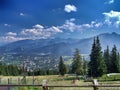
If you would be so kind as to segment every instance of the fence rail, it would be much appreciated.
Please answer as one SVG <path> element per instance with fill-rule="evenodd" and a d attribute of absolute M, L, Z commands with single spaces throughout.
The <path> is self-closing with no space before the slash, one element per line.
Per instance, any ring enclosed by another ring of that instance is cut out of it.
<path fill-rule="evenodd" d="M 33 85 L 33 84 L 21 84 L 21 85 L 18 85 L 18 84 L 8 84 L 8 85 L 7 84 L 0 85 L 0 87 L 36 87 L 36 88 L 41 87 L 42 88 L 42 90 L 49 90 L 49 88 L 79 88 L 79 89 L 77 89 L 77 90 L 120 90 L 120 85 L 46 85 L 46 86 L 43 86 L 43 85 Z M 80 89 L 80 88 L 87 88 L 87 89 Z M 53 90 L 58 90 L 58 89 L 53 89 Z M 60 90 L 64 90 L 64 89 L 60 89 Z M 91 89 L 88 89 L 88 88 L 91 88 Z M 113 89 L 113 88 L 116 88 L 116 89 Z M 7 90 L 10 90 L 10 89 L 7 89 Z M 50 89 L 50 90 L 52 90 L 52 89 Z M 74 90 L 74 89 L 72 89 L 72 90 Z M 109 89 L 108 88 L 109 87 Z M 101 88 L 103 88 L 101 89 Z M 112 88 L 112 89 L 111 89 Z M 1 90 L 1 89 L 0 90 Z M 40 89 L 41 90 L 41 89 Z M 65 89 L 66 90 L 66 89 Z M 71 89 L 70 89 L 71 90 Z M 76 89 L 75 90 L 76 90 Z"/>
<path fill-rule="evenodd" d="M 118 84 L 112 84 L 98 83 L 98 82 L 95 78 L 92 83 L 83 85 L 78 84 L 74 83 L 66 85 L 63 84 L 63 85 L 58 84 L 56 85 L 53 84 L 52 86 L 49 82 L 49 85 L 46 80 L 40 81 L 42 82 L 34 81 L 38 79 L 33 79 L 30 83 L 26 82 L 27 79 L 24 80 L 20 78 L 16 79 L 16 80 L 14 83 L 12 78 L 9 78 L 5 80 L 0 78 L 0 90 L 120 90 L 120 86 L 119 82 Z M 5 84 L 3 81 L 3 80 L 7 82 Z M 27 88 L 28 89 L 23 89 L 23 88 Z M 31 88 L 33 89 L 30 89 Z"/>

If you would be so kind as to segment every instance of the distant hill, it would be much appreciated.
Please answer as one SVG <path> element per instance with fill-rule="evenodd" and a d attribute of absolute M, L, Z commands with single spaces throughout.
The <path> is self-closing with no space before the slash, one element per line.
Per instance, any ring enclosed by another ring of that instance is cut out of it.
<path fill-rule="evenodd" d="M 24 40 L 18 41 L 11 43 L 8 44 L 0 47 L 0 53 L 10 53 L 27 54 L 48 54 L 57 56 L 64 55 L 73 55 L 73 53 L 75 49 L 75 48 L 79 48 L 81 53 L 84 54 L 88 54 L 90 53 L 93 41 L 94 36 L 90 38 L 84 39 L 63 39 L 59 38 L 51 39 L 46 39 L 30 40 Z M 107 46 L 108 44 L 111 49 L 114 46 L 112 45 L 116 45 L 119 51 L 120 51 L 120 34 L 114 33 L 115 32 L 111 33 L 106 33 L 98 35 L 99 36 L 103 51 Z"/>

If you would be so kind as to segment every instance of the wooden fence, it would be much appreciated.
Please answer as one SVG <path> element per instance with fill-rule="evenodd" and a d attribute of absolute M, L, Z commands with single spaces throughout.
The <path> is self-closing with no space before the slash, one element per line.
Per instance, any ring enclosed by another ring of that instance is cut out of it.
<path fill-rule="evenodd" d="M 70 88 L 78 88 L 74 90 L 120 90 L 120 85 L 96 85 L 98 86 L 94 85 L 63 85 L 65 86 L 61 85 L 63 86 L 59 85 L 48 85 L 44 86 L 40 85 L 12 85 L 8 84 L 10 85 L 0 85 L 0 88 L 2 87 L 6 87 L 7 89 L 5 90 L 10 90 L 10 87 L 14 88 L 15 87 L 33 87 L 37 88 L 41 87 L 42 89 L 39 90 L 59 90 L 59 89 L 56 88 L 63 88 L 61 89 L 60 90 L 68 90 L 69 87 Z M 71 89 L 69 90 L 73 90 L 75 89 Z M 66 87 L 67 89 L 65 89 Z M 1 89 L 0 89 L 0 90 L 3 90 Z M 36 89 L 38 90 L 40 89 Z M 83 88 L 85 89 L 82 89 Z"/>
<path fill-rule="evenodd" d="M 117 85 L 113 84 L 115 85 L 111 84 L 105 84 L 107 85 L 102 84 L 98 84 L 97 80 L 95 80 L 97 79 L 93 80 L 93 84 L 89 85 L 74 85 L 76 84 L 70 85 L 51 85 L 46 83 L 46 80 L 43 80 L 42 84 L 36 84 L 34 81 L 36 80 L 33 80 L 33 83 L 31 84 L 23 83 L 25 84 L 21 83 L 21 79 L 19 77 L 18 80 L 16 81 L 19 81 L 15 84 L 12 83 L 12 78 L 8 78 L 7 82 L 8 83 L 4 84 L 1 83 L 2 81 L 0 78 L 0 90 L 15 90 L 17 89 L 12 89 L 15 88 L 20 88 L 18 89 L 17 90 L 25 90 L 23 89 L 19 89 L 22 87 L 32 87 L 36 88 L 31 90 L 119 90 L 120 90 L 120 84 L 115 84 Z M 30 90 L 31 89 L 24 89 L 26 90 Z M 24 82 L 26 82 L 25 80 Z"/>

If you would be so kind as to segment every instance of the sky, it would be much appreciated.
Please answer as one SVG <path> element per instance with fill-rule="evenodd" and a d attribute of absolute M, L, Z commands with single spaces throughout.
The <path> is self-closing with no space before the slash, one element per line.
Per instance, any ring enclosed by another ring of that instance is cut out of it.
<path fill-rule="evenodd" d="M 113 32 L 120 33 L 120 0 L 0 0 L 0 45 L 20 40 L 29 39 L 37 39 L 58 38 L 75 38 L 79 39 L 92 37 L 99 34 L 104 33 L 111 33 Z"/>

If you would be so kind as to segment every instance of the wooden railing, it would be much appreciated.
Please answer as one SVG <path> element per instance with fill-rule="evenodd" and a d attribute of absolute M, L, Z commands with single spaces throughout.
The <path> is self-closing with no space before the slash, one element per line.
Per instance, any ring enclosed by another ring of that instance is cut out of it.
<path fill-rule="evenodd" d="M 24 84 L 24 85 L 13 85 L 13 84 L 9 84 L 9 85 L 0 85 L 0 87 L 5 87 L 8 88 L 7 90 L 11 90 L 9 89 L 11 87 L 13 88 L 13 87 L 38 87 L 38 88 L 41 87 L 43 90 L 49 90 L 49 88 L 56 88 L 56 89 L 53 90 L 57 90 L 57 88 L 78 88 L 77 90 L 82 90 L 81 88 L 92 88 L 92 89 L 90 89 L 90 90 L 120 90 L 120 85 L 62 85 L 62 86 L 61 85 L 46 85 L 46 86 L 43 86 L 43 85 L 30 85 L 30 84 L 29 85 Z M 89 90 L 89 89 L 83 89 L 83 90 Z M 60 89 L 60 90 L 64 90 L 64 89 Z M 116 88 L 116 89 L 113 89 L 113 88 Z M 111 87 L 112 89 L 110 89 Z M 52 89 L 50 89 L 50 90 L 52 90 Z M 101 88 L 103 88 L 101 89 Z M 108 89 L 109 88 L 109 89 Z M 41 90 L 41 89 L 40 89 Z M 66 89 L 65 89 L 66 90 Z M 70 89 L 71 90 L 71 89 Z M 74 89 L 73 90 L 74 90 Z M 76 90 L 76 89 L 75 89 Z"/>
<path fill-rule="evenodd" d="M 112 85 L 114 84 L 105 84 L 107 85 L 103 84 L 98 84 L 97 80 L 95 80 L 97 79 L 93 80 L 93 84 L 85 85 L 78 85 L 74 84 L 70 85 L 53 85 L 47 84 L 46 80 L 42 80 L 45 81 L 41 83 L 43 84 L 35 84 L 33 79 L 33 84 L 28 84 L 24 83 L 24 84 L 19 81 L 21 81 L 18 77 L 18 80 L 17 84 L 12 84 L 12 79 L 8 79 L 8 83 L 6 84 L 2 84 L 1 81 L 2 80 L 0 80 L 0 90 L 3 90 L 2 88 L 7 88 L 5 89 L 4 90 L 12 90 L 10 89 L 12 88 L 19 87 L 17 88 L 26 87 L 30 87 L 41 88 L 36 90 L 70 90 L 68 89 L 73 90 L 120 90 L 120 84 Z M 20 90 L 22 89 L 17 89 Z M 32 90 L 34 90 L 33 88 Z"/>

